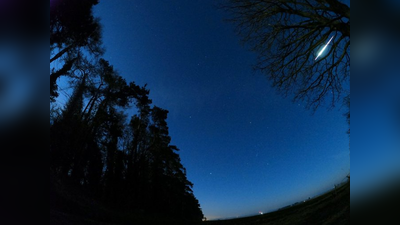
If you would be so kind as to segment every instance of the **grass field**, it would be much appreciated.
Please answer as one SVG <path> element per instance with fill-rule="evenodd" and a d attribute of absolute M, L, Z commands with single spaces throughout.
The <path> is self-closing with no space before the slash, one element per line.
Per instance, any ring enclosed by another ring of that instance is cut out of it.
<path fill-rule="evenodd" d="M 287 224 L 294 225 L 325 225 L 332 224 L 337 225 L 346 224 L 350 224 L 350 182 L 347 182 L 333 190 L 320 196 L 309 200 L 277 211 L 262 215 L 228 220 L 211 221 L 196 223 L 194 224 L 211 225 L 283 225 Z M 85 198 L 81 199 L 74 197 L 67 196 L 67 194 L 61 194 L 70 200 L 67 201 L 71 204 L 72 211 L 66 210 L 55 209 L 50 206 L 50 225 L 92 225 L 96 224 L 105 225 L 136 225 L 134 224 L 143 225 L 189 225 L 194 223 L 183 222 L 167 221 L 155 216 L 150 218 L 141 216 L 137 214 L 111 211 L 97 204 L 92 204 Z"/>
<path fill-rule="evenodd" d="M 267 214 L 237 219 L 216 221 L 209 221 L 202 224 L 209 225 L 283 225 L 287 224 L 294 225 L 328 225 L 332 224 L 337 225 L 346 224 L 350 224 L 350 182 L 348 182 L 327 193 L 316 198 L 311 199 L 308 201 L 280 210 L 273 212 Z"/>

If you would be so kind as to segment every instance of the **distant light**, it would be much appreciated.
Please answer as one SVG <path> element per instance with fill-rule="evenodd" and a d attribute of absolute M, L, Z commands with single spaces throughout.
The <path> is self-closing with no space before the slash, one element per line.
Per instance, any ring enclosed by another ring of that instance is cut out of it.
<path fill-rule="evenodd" d="M 316 60 L 319 58 L 326 49 L 327 47 L 330 43 L 334 37 L 335 36 L 332 36 L 325 46 L 321 49 L 321 50 L 317 55 L 315 59 Z"/>
<path fill-rule="evenodd" d="M 259 214 L 261 215 L 265 214 L 264 213 L 260 211 Z"/>

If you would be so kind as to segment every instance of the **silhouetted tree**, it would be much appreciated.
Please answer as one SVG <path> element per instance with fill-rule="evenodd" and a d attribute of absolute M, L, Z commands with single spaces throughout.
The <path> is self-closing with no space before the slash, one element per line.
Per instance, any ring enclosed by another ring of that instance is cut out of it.
<path fill-rule="evenodd" d="M 203 216 L 199 204 L 192 191 L 193 184 L 187 180 L 185 168 L 181 164 L 177 146 L 170 145 L 171 139 L 166 122 L 168 111 L 155 106 L 151 106 L 152 101 L 149 97 L 149 90 L 145 87 L 140 87 L 132 82 L 128 85 L 124 79 L 118 75 L 107 61 L 100 59 L 92 73 L 98 74 L 85 74 L 77 83 L 69 100 L 59 116 L 55 116 L 51 125 L 51 143 L 50 147 L 51 161 L 51 168 L 58 176 L 90 191 L 93 196 L 100 199 L 110 206 L 118 208 L 127 208 L 148 213 L 164 214 L 170 217 L 188 220 L 200 220 Z M 137 112 L 127 125 L 124 111 L 129 108 L 134 104 Z"/>
<path fill-rule="evenodd" d="M 152 101 L 149 97 L 150 92 L 145 86 L 141 87 L 132 82 L 128 83 L 117 73 L 109 62 L 102 58 L 100 27 L 98 20 L 93 17 L 91 9 L 99 1 L 93 0 L 59 0 L 51 4 L 50 43 L 51 55 L 50 64 L 52 68 L 50 78 L 50 101 L 53 102 L 57 96 L 57 79 L 62 76 L 67 76 L 73 91 L 66 104 L 60 107 L 53 104 L 51 108 L 50 129 L 50 173 L 77 188 L 88 191 L 91 196 L 111 207 L 121 209 L 160 215 L 187 220 L 200 220 L 203 216 L 199 204 L 192 191 L 193 184 L 187 180 L 185 170 L 180 161 L 177 147 L 170 144 L 171 140 L 166 122 L 168 111 L 152 105 Z M 128 110 L 131 117 L 129 123 L 126 121 Z"/>
<path fill-rule="evenodd" d="M 131 83 L 130 86 L 135 92 L 135 104 L 139 114 L 132 116 L 129 125 L 129 129 L 131 136 L 129 137 L 128 146 L 126 150 L 127 160 L 127 169 L 126 173 L 127 179 L 126 183 L 127 189 L 133 191 L 126 196 L 131 199 L 130 204 L 133 207 L 137 209 L 144 210 L 145 205 L 148 204 L 149 178 L 149 166 L 147 146 L 148 146 L 148 131 L 150 111 L 150 104 L 153 102 L 148 98 L 149 92 L 145 87 L 140 88 Z"/>
<path fill-rule="evenodd" d="M 151 164 L 153 173 L 152 184 L 153 190 L 154 192 L 153 197 L 158 204 L 159 210 L 166 210 L 169 214 L 179 218 L 191 219 L 195 218 L 200 221 L 202 219 L 203 215 L 199 209 L 199 205 L 193 194 L 192 188 L 193 184 L 187 180 L 185 168 L 182 166 L 179 155 L 176 152 L 180 150 L 176 146 L 170 145 L 171 138 L 170 138 L 168 130 L 167 122 L 166 122 L 168 111 L 155 106 L 152 108 L 151 115 L 153 123 L 149 128 L 150 130 L 151 141 L 150 147 L 152 155 L 152 162 Z"/>
<path fill-rule="evenodd" d="M 102 153 L 96 138 L 94 135 L 92 135 L 88 137 L 88 141 L 87 150 L 89 156 L 88 158 L 85 177 L 85 185 L 87 188 L 88 192 L 92 194 L 95 197 L 100 197 L 102 193 L 102 184 L 103 170 L 104 166 Z"/>
<path fill-rule="evenodd" d="M 84 78 L 75 89 L 73 94 L 67 103 L 59 119 L 55 120 L 50 129 L 50 163 L 51 167 L 59 176 L 64 177 L 71 176 L 73 173 L 76 178 L 77 171 L 81 160 L 82 155 L 80 155 L 82 147 L 82 130 L 81 112 L 82 108 L 85 79 Z"/>
<path fill-rule="evenodd" d="M 83 52 L 96 58 L 102 54 L 103 50 L 101 46 L 101 28 L 97 18 L 93 18 L 92 7 L 98 3 L 98 0 L 61 0 L 59 1 L 52 1 L 50 7 L 50 62 L 51 67 L 50 82 L 50 94 L 51 100 L 58 96 L 57 89 L 57 80 L 62 76 L 73 76 L 74 67 L 79 70 L 79 64 L 84 64 L 85 60 Z M 52 63 L 59 59 L 60 59 L 57 64 Z"/>
<path fill-rule="evenodd" d="M 336 102 L 349 94 L 350 62 L 350 7 L 337 0 L 229 0 L 230 4 L 225 6 L 233 15 L 232 21 L 237 24 L 238 32 L 242 37 L 244 42 L 250 46 L 252 50 L 258 53 L 258 62 L 255 68 L 265 73 L 275 87 L 286 95 L 294 94 L 294 100 L 304 100 L 308 107 L 316 109 L 325 99 L 329 99 L 330 105 L 334 106 Z M 325 54 L 319 54 L 326 44 Z"/>

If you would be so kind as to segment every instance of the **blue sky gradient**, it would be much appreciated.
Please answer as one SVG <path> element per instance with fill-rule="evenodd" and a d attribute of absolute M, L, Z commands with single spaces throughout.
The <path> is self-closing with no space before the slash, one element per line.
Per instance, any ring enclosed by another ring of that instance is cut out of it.
<path fill-rule="evenodd" d="M 127 81 L 134 81 L 142 86 L 147 83 L 154 104 L 170 111 L 168 121 L 172 143 L 181 149 L 180 154 L 183 164 L 187 170 L 188 179 L 194 183 L 194 194 L 199 200 L 205 216 L 210 219 L 230 218 L 256 214 L 260 211 L 267 212 L 321 193 L 332 188 L 333 184 L 341 182 L 350 171 L 349 137 L 346 133 L 348 128 L 344 115 L 345 107 L 328 110 L 323 107 L 313 114 L 300 103 L 291 101 L 291 97 L 285 98 L 278 94 L 264 75 L 256 73 L 251 69 L 256 60 L 256 55 L 240 44 L 240 39 L 235 33 L 233 24 L 226 22 L 229 14 L 217 8 L 213 1 L 192 0 L 188 1 L 129 1 L 101 1 L 94 11 L 96 16 L 100 17 L 103 28 L 103 39 L 106 50 L 105 57 Z"/>

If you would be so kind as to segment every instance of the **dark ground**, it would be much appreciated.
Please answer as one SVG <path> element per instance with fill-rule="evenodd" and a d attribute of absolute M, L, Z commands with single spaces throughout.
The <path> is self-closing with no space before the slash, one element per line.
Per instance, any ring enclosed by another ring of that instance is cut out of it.
<path fill-rule="evenodd" d="M 183 222 L 177 222 L 170 219 L 162 219 L 156 215 L 148 216 L 144 216 L 137 212 L 131 213 L 108 209 L 85 195 L 76 190 L 72 190 L 57 182 L 50 181 L 50 225 L 92 225 L 96 224 L 105 225 L 124 225 L 130 224 L 146 225 L 157 224 L 161 225 L 176 224 L 188 225 L 193 224 L 216 225 L 282 225 L 286 224 L 295 225 L 308 225 L 312 224 L 325 225 L 332 224 L 336 225 L 346 224 L 350 224 L 350 181 L 325 194 L 309 200 L 304 203 L 300 203 L 287 208 L 266 214 L 250 217 L 229 220 L 211 221 L 197 223 Z"/>

